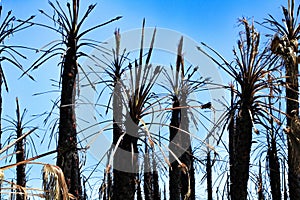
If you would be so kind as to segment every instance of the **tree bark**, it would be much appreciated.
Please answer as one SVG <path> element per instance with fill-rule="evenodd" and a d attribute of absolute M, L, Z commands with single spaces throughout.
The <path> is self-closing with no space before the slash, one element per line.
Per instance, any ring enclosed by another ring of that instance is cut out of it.
<path fill-rule="evenodd" d="M 185 83 L 181 91 L 182 95 L 181 104 L 182 107 L 181 112 L 180 131 L 179 129 L 180 133 L 181 140 L 180 147 L 183 148 L 184 152 L 180 158 L 180 161 L 186 165 L 188 172 L 184 172 L 184 170 L 181 170 L 181 196 L 182 198 L 186 197 L 186 199 L 190 200 L 192 196 L 191 191 L 193 191 L 192 187 L 194 187 L 191 183 L 191 178 L 190 178 L 193 171 L 192 168 L 193 156 L 191 144 L 191 137 L 189 134 L 189 121 L 187 109 L 187 95 L 188 97 L 186 85 Z"/>
<path fill-rule="evenodd" d="M 17 185 L 25 188 L 26 184 L 26 174 L 25 170 L 26 166 L 24 163 L 23 165 L 19 165 L 16 167 L 17 177 Z M 21 162 L 25 160 L 24 142 L 24 138 L 16 143 L 16 153 L 17 151 L 16 158 L 16 163 Z M 17 127 L 16 131 L 17 135 L 17 138 L 19 138 L 22 136 L 23 132 L 21 116 L 18 100 L 19 99 L 16 99 L 17 107 L 17 112 L 16 110 L 17 116 Z M 24 194 L 17 194 L 16 196 L 16 200 L 24 200 L 25 198 Z M 21 189 L 17 189 L 17 192 L 23 193 L 24 191 Z"/>
<path fill-rule="evenodd" d="M 82 193 L 80 173 L 79 162 L 79 158 L 77 146 L 76 118 L 75 113 L 75 104 L 76 82 L 76 78 L 78 73 L 77 58 L 76 54 L 77 50 L 76 37 L 70 33 L 67 44 L 67 51 L 63 63 L 62 83 L 60 113 L 59 129 L 58 148 L 57 165 L 61 168 L 64 174 L 69 191 L 72 194 L 78 199 L 82 199 Z"/>
<path fill-rule="evenodd" d="M 257 188 L 258 194 L 258 200 L 264 200 L 265 198 L 264 199 L 263 188 L 263 184 L 262 179 L 263 181 L 262 177 L 261 166 L 261 162 L 259 162 L 259 170 L 258 181 L 257 179 L 258 183 L 258 190 Z"/>
<path fill-rule="evenodd" d="M 273 88 L 274 87 L 270 86 L 270 91 L 268 99 L 268 104 L 270 116 L 269 121 L 270 125 L 270 129 L 268 130 L 267 131 L 267 139 L 268 143 L 267 160 L 269 169 L 269 174 L 271 190 L 272 198 L 274 200 L 280 200 L 281 198 L 281 185 L 280 170 L 280 166 L 278 157 L 278 153 L 276 139 L 276 131 L 274 125 L 273 113 L 272 104 L 273 92 Z M 269 82 L 272 83 L 272 79 L 270 75 L 269 78 Z"/>
<path fill-rule="evenodd" d="M 252 139 L 252 123 L 251 118 L 249 114 L 249 108 L 245 105 L 251 105 L 248 103 L 244 103 L 239 111 L 238 116 L 236 116 L 236 128 L 233 135 L 232 141 L 233 157 L 231 157 L 231 167 L 230 171 L 231 175 L 231 181 L 230 194 L 232 200 L 247 200 L 247 185 L 249 177 L 249 169 L 250 155 Z"/>
<path fill-rule="evenodd" d="M 127 114 L 125 121 L 126 134 L 124 135 L 122 140 L 115 154 L 114 159 L 114 168 L 115 166 L 114 173 L 113 195 L 112 198 L 114 200 L 120 200 L 118 199 L 127 200 L 134 200 L 135 193 L 138 179 L 138 159 L 136 156 L 138 153 L 137 143 L 138 137 L 138 125 L 139 121 L 132 118 Z"/>
<path fill-rule="evenodd" d="M 179 157 L 178 152 L 180 152 L 179 145 L 180 147 L 180 141 L 178 136 L 177 136 L 180 123 L 181 116 L 180 115 L 180 109 L 175 109 L 180 106 L 179 101 L 176 96 L 174 98 L 172 114 L 169 131 L 170 133 L 170 140 L 169 149 L 173 152 L 174 152 L 177 157 Z M 180 195 L 181 195 L 180 176 L 180 170 L 178 166 L 179 165 L 178 161 L 175 160 L 174 159 L 174 157 L 170 152 L 169 156 L 169 160 L 171 161 L 173 160 L 175 162 L 171 162 L 171 166 L 169 169 L 169 182 L 170 200 L 181 200 Z"/>
<path fill-rule="evenodd" d="M 153 195 L 152 180 L 152 176 L 150 163 L 150 159 L 149 154 L 148 147 L 146 143 L 146 138 L 145 141 L 145 147 L 144 164 L 144 192 L 145 200 L 153 200 Z"/>
<path fill-rule="evenodd" d="M 131 190 L 134 188 L 125 188 L 129 186 L 128 183 L 130 182 L 130 178 L 128 179 L 123 177 L 123 174 L 117 166 L 121 165 L 120 164 L 121 159 L 123 163 L 127 161 L 123 161 L 122 155 L 119 155 L 122 148 L 124 148 L 124 141 L 121 141 L 120 145 L 116 146 L 118 142 L 119 139 L 123 133 L 122 129 L 123 123 L 122 112 L 123 108 L 122 101 L 122 97 L 120 79 L 119 73 L 116 73 L 114 79 L 113 105 L 113 142 L 114 148 L 118 148 L 114 157 L 113 164 L 113 172 L 112 199 L 114 200 L 118 200 L 118 196 L 121 191 L 119 191 L 121 187 L 122 188 L 125 187 L 123 190 L 126 192 L 126 190 Z M 125 135 L 123 139 L 128 136 Z"/>
<path fill-rule="evenodd" d="M 161 199 L 160 195 L 159 186 L 158 174 L 156 161 L 154 156 L 154 152 L 152 152 L 152 166 L 153 170 L 152 174 L 153 184 L 153 200 L 159 200 Z"/>
<path fill-rule="evenodd" d="M 207 154 L 206 165 L 207 181 L 207 200 L 211 200 L 213 199 L 212 196 L 212 173 L 211 158 L 210 151 L 208 150 Z"/>
<path fill-rule="evenodd" d="M 300 137 L 300 131 L 296 129 L 290 128 L 291 132 L 288 135 L 288 163 L 289 169 L 288 174 L 289 186 L 290 200 L 296 200 L 300 199 L 300 153 L 298 147 L 300 144 L 298 140 Z M 289 117 L 287 117 L 287 127 L 293 127 L 297 126 L 295 120 L 292 120 L 292 116 L 297 116 L 298 118 L 299 113 L 299 109 L 298 94 L 299 90 L 298 77 L 298 63 L 293 62 L 293 58 L 287 58 L 286 63 L 286 85 L 287 83 L 286 91 L 287 103 L 286 108 L 286 112 Z"/>
<path fill-rule="evenodd" d="M 280 200 L 281 198 L 280 176 L 280 167 L 278 158 L 277 153 L 276 141 L 275 138 L 272 138 L 271 141 L 271 146 L 270 150 L 269 148 L 267 153 L 269 158 L 269 166 L 270 180 L 272 199 L 275 200 Z"/>

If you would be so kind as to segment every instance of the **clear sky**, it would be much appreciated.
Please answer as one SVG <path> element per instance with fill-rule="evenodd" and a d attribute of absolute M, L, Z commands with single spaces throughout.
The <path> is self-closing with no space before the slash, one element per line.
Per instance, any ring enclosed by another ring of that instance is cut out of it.
<path fill-rule="evenodd" d="M 102 41 L 112 36 L 115 28 L 120 28 L 121 32 L 141 27 L 142 19 L 146 18 L 146 26 L 151 27 L 167 28 L 181 33 L 191 38 L 197 42 L 204 42 L 214 48 L 230 60 L 232 57 L 232 49 L 238 39 L 238 34 L 242 27 L 238 27 L 237 19 L 243 17 L 248 17 L 260 21 L 269 14 L 277 17 L 281 17 L 281 5 L 286 5 L 286 1 L 282 0 L 254 0 L 224 1 L 214 0 L 210 1 L 198 0 L 181 1 L 177 0 L 155 1 L 151 0 L 139 1 L 109 0 L 111 1 L 87 0 L 82 1 L 81 11 L 83 12 L 89 3 L 98 3 L 87 22 L 86 27 L 100 23 L 119 15 L 124 16 L 121 20 L 104 27 L 90 34 L 91 38 Z M 42 68 L 32 73 L 37 82 L 31 82 L 26 78 L 17 82 L 17 78 L 20 73 L 10 66 L 4 67 L 9 81 L 12 98 L 17 95 L 21 97 L 21 102 L 27 100 L 32 101 L 32 97 L 28 94 L 41 91 L 49 82 L 44 85 L 44 81 L 51 79 L 49 78 L 57 79 L 58 68 L 54 65 L 58 62 L 54 61 L 45 64 Z M 32 15 L 36 15 L 35 21 L 42 22 L 48 22 L 51 26 L 53 23 L 46 20 L 37 10 L 42 9 L 51 15 L 53 12 L 48 4 L 48 0 L 16 0 L 10 1 L 6 0 L 2 0 L 3 11 L 2 18 L 8 10 L 12 10 L 14 15 L 18 18 L 24 19 Z M 38 49 L 54 39 L 60 39 L 58 35 L 45 29 L 36 27 L 26 30 L 15 35 L 9 42 L 27 45 Z M 23 62 L 25 69 L 29 67 L 38 56 L 32 53 L 26 53 L 29 59 Z M 256 25 L 257 29 L 266 32 L 258 25 Z M 28 87 L 24 96 L 24 88 L 25 84 Z M 63 7 L 66 1 L 61 0 Z M 174 46 L 177 45 L 178 41 L 174 41 Z M 18 90 L 22 87 L 21 94 Z"/>
<path fill-rule="evenodd" d="M 150 27 L 167 28 L 178 32 L 189 37 L 197 42 L 204 42 L 218 51 L 229 60 L 232 58 L 232 49 L 238 38 L 238 34 L 242 27 L 238 27 L 237 19 L 243 17 L 253 18 L 258 21 L 262 21 L 267 14 L 271 14 L 279 19 L 281 16 L 281 5 L 286 5 L 286 1 L 282 0 L 266 0 L 262 1 L 258 0 L 221 1 L 217 0 L 209 1 L 199 0 L 181 1 L 177 0 L 157 1 L 150 0 L 140 1 L 132 1 L 114 0 L 106 1 L 87 0 L 82 1 L 81 12 L 91 3 L 98 3 L 87 22 L 86 27 L 101 23 L 116 16 L 123 15 L 122 19 L 104 27 L 90 34 L 89 37 L 98 40 L 103 41 L 112 36 L 115 28 L 120 28 L 121 32 L 141 27 L 142 19 L 146 18 L 146 26 Z M 45 99 L 31 96 L 31 94 L 54 89 L 50 85 L 49 79 L 58 80 L 58 74 L 59 70 L 56 64 L 59 58 L 56 58 L 46 64 L 32 73 L 37 82 L 32 82 L 27 77 L 18 80 L 20 72 L 9 65 L 4 68 L 9 84 L 10 94 L 4 94 L 4 106 L 4 112 L 9 115 L 15 112 L 10 108 L 14 107 L 14 98 L 18 95 L 21 103 L 34 113 L 41 112 L 41 110 L 49 109 L 52 103 Z M 36 15 L 35 21 L 40 22 L 46 22 L 51 25 L 53 24 L 38 12 L 38 9 L 42 9 L 52 15 L 53 11 L 51 10 L 47 0 L 12 0 L 14 1 L 2 0 L 3 11 L 2 16 L 11 9 L 17 18 L 24 19 L 32 15 Z M 40 48 L 52 40 L 61 38 L 57 34 L 43 28 L 33 27 L 17 34 L 7 42 L 16 44 L 25 45 L 36 48 Z M 24 52 L 28 57 L 27 61 L 21 61 L 26 69 L 38 58 L 38 54 L 28 52 Z M 264 29 L 256 24 L 257 29 L 261 30 L 266 33 Z M 174 41 L 174 48 L 177 45 L 178 41 Z M 63 7 L 67 1 L 61 1 Z M 31 102 L 33 106 L 29 106 L 27 102 Z"/>
<path fill-rule="evenodd" d="M 282 0 L 229 0 L 225 1 L 217 0 L 185 0 L 146 0 L 140 1 L 126 0 L 82 0 L 81 12 L 85 11 L 87 7 L 90 3 L 97 3 L 96 7 L 88 19 L 85 28 L 103 22 L 120 15 L 124 17 L 120 20 L 108 25 L 88 35 L 92 39 L 103 41 L 112 36 L 116 28 L 120 28 L 121 32 L 130 30 L 140 28 L 144 17 L 146 20 L 146 27 L 154 27 L 171 29 L 189 37 L 197 42 L 205 42 L 230 60 L 232 57 L 232 50 L 235 45 L 238 38 L 238 34 L 243 28 L 238 26 L 238 18 L 245 17 L 261 22 L 266 17 L 270 14 L 281 20 L 281 5 L 286 5 L 288 1 Z M 2 64 L 9 84 L 10 93 L 3 92 L 3 116 L 15 116 L 15 97 L 19 96 L 21 107 L 29 109 L 28 119 L 30 119 L 30 115 L 42 113 L 49 110 L 53 105 L 51 101 L 58 97 L 58 93 L 54 93 L 38 96 L 32 96 L 32 94 L 57 89 L 50 85 L 54 82 L 49 79 L 58 80 L 59 67 L 56 66 L 60 58 L 54 58 L 32 73 L 36 81 L 32 81 L 25 77 L 19 80 L 20 72 L 8 64 Z M 41 9 L 52 15 L 53 13 L 47 0 L 2 0 L 2 4 L 3 8 L 1 18 L 5 17 L 5 13 L 11 10 L 16 17 L 21 19 L 25 19 L 32 15 L 37 15 L 33 21 L 47 23 L 51 26 L 54 23 L 48 20 L 37 11 Z M 55 33 L 40 27 L 33 27 L 14 35 L 7 43 L 14 44 L 25 45 L 36 48 L 40 48 L 55 39 L 60 39 L 60 36 Z M 28 57 L 27 61 L 20 60 L 26 70 L 39 56 L 32 52 L 23 51 Z M 256 23 L 256 28 L 263 33 L 270 33 Z M 42 129 L 43 121 L 34 121 L 32 125 L 39 124 Z M 69 1 L 60 0 L 62 7 Z M 174 47 L 178 45 L 178 41 L 174 41 Z"/>

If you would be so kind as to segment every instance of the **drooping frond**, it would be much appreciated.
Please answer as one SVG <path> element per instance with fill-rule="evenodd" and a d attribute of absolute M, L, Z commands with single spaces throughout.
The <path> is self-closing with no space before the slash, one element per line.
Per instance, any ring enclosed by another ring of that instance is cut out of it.
<path fill-rule="evenodd" d="M 68 189 L 64 175 L 61 169 L 57 166 L 46 164 L 43 168 L 43 188 L 45 192 L 45 196 L 46 200 L 55 200 L 59 199 L 64 200 L 68 200 L 73 198 L 71 194 L 68 193 Z"/>

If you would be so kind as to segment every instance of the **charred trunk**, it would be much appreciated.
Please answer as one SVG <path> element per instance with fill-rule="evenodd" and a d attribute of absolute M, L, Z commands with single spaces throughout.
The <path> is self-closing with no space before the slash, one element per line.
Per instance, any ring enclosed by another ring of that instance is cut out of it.
<path fill-rule="evenodd" d="M 122 170 L 118 169 L 119 164 L 118 163 L 122 157 L 121 152 L 120 152 L 124 145 L 124 139 L 120 144 L 120 146 L 116 146 L 118 142 L 118 141 L 123 133 L 122 128 L 123 124 L 122 111 L 123 108 L 122 103 L 122 98 L 121 89 L 120 78 L 119 73 L 116 73 L 116 75 L 114 78 L 114 82 L 113 103 L 113 142 L 114 148 L 118 148 L 114 157 L 113 164 L 113 172 L 112 199 L 117 200 L 118 198 L 117 194 L 120 192 L 118 191 L 120 187 L 126 187 L 126 184 L 130 183 L 128 179 L 122 177 L 123 175 Z M 123 139 L 128 136 L 125 135 Z M 124 193 L 126 190 L 126 188 L 124 188 Z"/>
<path fill-rule="evenodd" d="M 276 142 L 275 138 L 272 138 L 271 141 L 271 147 L 272 148 L 268 149 L 269 165 L 270 181 L 272 197 L 273 200 L 280 200 L 281 198 L 280 176 L 280 169 L 279 160 L 277 155 L 277 151 Z"/>
<path fill-rule="evenodd" d="M 278 153 L 276 139 L 276 132 L 279 131 L 275 129 L 274 124 L 273 113 L 272 104 L 273 92 L 273 88 L 271 85 L 268 100 L 268 104 L 270 116 L 269 121 L 270 127 L 267 136 L 268 145 L 267 158 L 269 174 L 271 190 L 272 199 L 275 200 L 280 200 L 281 198 L 281 184 L 280 169 L 280 165 L 278 157 Z M 272 80 L 270 75 L 269 78 L 269 82 L 272 83 Z"/>
<path fill-rule="evenodd" d="M 107 186 L 106 190 L 107 192 L 106 191 L 107 195 L 107 199 L 111 199 L 112 195 L 112 182 L 111 173 L 107 173 Z"/>
<path fill-rule="evenodd" d="M 154 152 L 152 152 L 152 166 L 153 170 L 152 174 L 153 184 L 153 200 L 159 200 L 161 199 L 160 195 L 159 186 L 158 174 L 156 161 L 154 156 Z"/>
<path fill-rule="evenodd" d="M 265 198 L 264 199 L 263 189 L 263 185 L 261 167 L 261 162 L 259 162 L 259 174 L 257 182 L 258 180 L 258 189 L 257 187 L 258 195 L 258 200 L 264 200 Z"/>
<path fill-rule="evenodd" d="M 173 106 L 171 121 L 169 130 L 170 134 L 170 140 L 169 149 L 178 157 L 179 157 L 178 152 L 180 152 L 180 140 L 178 136 L 178 131 L 180 123 L 181 117 L 180 115 L 181 111 L 177 108 L 180 106 L 179 101 L 175 96 L 172 108 Z M 171 166 L 169 170 L 169 183 L 170 199 L 175 200 L 181 200 L 181 196 L 180 175 L 180 170 L 178 166 L 179 164 L 178 162 L 170 152 L 169 154 L 169 159 L 171 162 Z"/>
<path fill-rule="evenodd" d="M 212 196 L 212 170 L 211 157 L 209 149 L 207 153 L 206 166 L 207 182 L 207 198 L 208 200 L 212 200 L 213 199 Z"/>
<path fill-rule="evenodd" d="M 249 109 L 246 105 L 249 105 L 249 103 L 243 103 L 236 117 L 236 127 L 232 139 L 232 152 L 233 157 L 230 158 L 231 162 L 230 176 L 231 180 L 230 195 L 232 200 L 247 200 L 247 187 L 249 176 L 250 153 L 251 149 L 252 137 L 252 121 L 250 116 Z"/>
<path fill-rule="evenodd" d="M 192 197 L 191 191 L 193 190 L 192 187 L 196 187 L 191 184 L 191 178 L 193 170 L 192 169 L 192 165 L 193 159 L 191 143 L 191 137 L 189 134 L 189 122 L 187 109 L 187 95 L 185 85 L 182 89 L 182 99 L 181 106 L 183 107 L 181 110 L 181 115 L 180 128 L 179 132 L 180 132 L 181 141 L 180 146 L 184 152 L 180 158 L 180 161 L 185 164 L 187 168 L 187 173 L 183 170 L 181 170 L 181 197 L 190 200 Z"/>
<path fill-rule="evenodd" d="M 144 165 L 144 190 L 145 200 L 153 200 L 153 195 L 152 180 L 152 176 L 150 163 L 150 159 L 149 154 L 148 147 L 146 143 L 146 138 L 145 141 L 145 148 Z"/>
<path fill-rule="evenodd" d="M 112 200 L 118 200 L 120 199 L 125 200 L 134 200 L 137 185 L 138 181 L 138 156 L 137 158 L 138 150 L 137 146 L 138 134 L 138 120 L 133 120 L 128 114 L 125 120 L 125 125 L 126 133 L 123 137 L 117 150 L 114 157 L 114 176 L 113 193 Z"/>
<path fill-rule="evenodd" d="M 76 79 L 78 72 L 77 59 L 76 51 L 77 53 L 77 46 L 75 36 L 70 35 L 68 39 L 67 50 L 63 63 L 62 81 L 60 113 L 59 129 L 58 148 L 57 165 L 61 168 L 64 174 L 67 184 L 70 193 L 74 195 L 77 199 L 82 199 L 82 193 L 80 173 L 79 164 L 79 158 L 77 146 L 76 118 L 75 113 L 75 101 L 76 83 Z"/>
<path fill-rule="evenodd" d="M 17 185 L 22 187 L 25 188 L 26 184 L 26 175 L 25 168 L 26 170 L 26 165 L 22 164 L 24 165 L 19 165 L 16 167 L 17 175 Z M 24 142 L 24 138 L 16 143 L 16 163 L 21 162 L 25 160 Z M 19 138 L 22 136 L 23 132 L 21 117 L 21 115 L 19 107 L 18 99 L 16 100 L 17 104 L 17 127 L 16 132 L 17 134 L 17 138 Z M 16 200 L 24 200 L 25 198 L 24 194 L 21 194 L 25 192 L 21 189 L 17 189 L 18 194 L 16 196 Z"/>
<path fill-rule="evenodd" d="M 291 128 L 288 137 L 288 165 L 289 167 L 288 174 L 290 197 L 291 200 L 296 200 L 300 199 L 300 157 L 299 146 L 300 130 L 296 128 Z M 298 62 L 293 62 L 293 58 L 287 59 L 286 62 L 286 85 L 287 83 L 286 91 L 287 103 L 286 108 L 288 117 L 287 120 L 287 127 L 296 127 L 298 123 L 294 120 L 292 120 L 293 115 L 298 118 L 299 112 L 298 92 L 299 92 L 298 85 L 299 87 L 298 78 Z"/>

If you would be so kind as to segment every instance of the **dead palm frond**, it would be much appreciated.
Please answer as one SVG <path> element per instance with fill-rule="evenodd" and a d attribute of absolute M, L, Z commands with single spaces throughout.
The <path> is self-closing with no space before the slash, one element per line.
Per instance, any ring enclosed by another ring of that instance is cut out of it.
<path fill-rule="evenodd" d="M 0 180 L 1 184 L 8 184 L 12 186 L 8 188 L 2 186 L 1 189 L 1 194 L 3 194 L 16 195 L 18 199 L 20 195 L 22 199 L 23 198 L 27 198 L 27 196 L 36 196 L 44 198 L 44 194 L 39 194 L 35 192 L 38 192 L 45 191 L 45 190 L 37 188 L 32 188 L 25 186 L 27 187 L 14 183 L 13 181 L 9 181 L 5 180 L 5 177 L 4 172 L 9 169 L 21 166 L 28 165 L 42 165 L 44 166 L 49 164 L 34 161 L 41 158 L 42 158 L 57 152 L 55 149 L 54 151 L 50 151 L 43 154 L 38 155 L 21 161 L 16 163 L 2 166 L 0 166 Z M 36 128 L 29 131 L 19 138 L 5 147 L 5 148 L 1 149 L 3 153 L 4 152 L 7 151 L 18 142 L 23 140 L 24 138 L 32 133 L 36 130 Z M 8 190 L 10 192 L 5 192 L 5 190 L 7 191 Z M 2 157 L 0 160 L 4 159 Z M 69 194 L 69 196 L 73 196 L 71 195 Z"/>
<path fill-rule="evenodd" d="M 43 168 L 43 187 L 45 194 L 45 199 L 48 200 L 53 200 L 57 199 L 68 200 L 70 199 L 68 191 L 68 189 L 64 175 L 62 171 L 58 166 L 54 166 L 49 164 L 45 164 Z"/>

